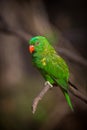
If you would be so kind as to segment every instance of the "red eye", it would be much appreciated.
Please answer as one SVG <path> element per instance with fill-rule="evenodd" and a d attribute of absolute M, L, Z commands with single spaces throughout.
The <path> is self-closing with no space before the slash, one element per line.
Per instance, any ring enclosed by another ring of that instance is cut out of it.
<path fill-rule="evenodd" d="M 39 42 L 36 42 L 35 45 L 39 45 Z"/>

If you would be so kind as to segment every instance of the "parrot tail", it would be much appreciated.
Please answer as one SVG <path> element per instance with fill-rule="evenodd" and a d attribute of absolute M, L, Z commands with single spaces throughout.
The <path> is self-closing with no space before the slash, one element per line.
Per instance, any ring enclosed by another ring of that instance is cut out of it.
<path fill-rule="evenodd" d="M 69 95 L 67 91 L 62 92 L 64 93 L 66 99 L 68 104 L 72 111 L 74 111 L 71 101 Z"/>

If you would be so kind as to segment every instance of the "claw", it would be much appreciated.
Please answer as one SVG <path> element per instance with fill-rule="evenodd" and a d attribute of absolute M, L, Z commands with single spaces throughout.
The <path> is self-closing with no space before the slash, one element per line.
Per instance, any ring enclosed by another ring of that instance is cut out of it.
<path fill-rule="evenodd" d="M 52 88 L 54 86 L 48 81 L 46 81 L 45 84 L 45 86 L 48 85 Z"/>

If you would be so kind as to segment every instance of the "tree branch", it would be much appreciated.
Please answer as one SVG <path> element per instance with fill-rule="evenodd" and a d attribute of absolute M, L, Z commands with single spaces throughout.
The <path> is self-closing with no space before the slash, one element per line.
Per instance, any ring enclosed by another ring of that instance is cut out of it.
<path fill-rule="evenodd" d="M 70 85 L 69 88 L 69 92 L 71 92 L 71 93 L 82 101 L 86 103 L 87 105 L 87 97 L 83 94 L 77 89 L 76 89 Z"/>
<path fill-rule="evenodd" d="M 37 106 L 39 102 L 47 92 L 50 88 L 51 88 L 49 84 L 46 84 L 45 86 L 37 96 L 33 101 L 32 106 L 32 113 L 34 114 L 37 108 Z"/>
<path fill-rule="evenodd" d="M 37 108 L 39 101 L 42 100 L 43 97 L 51 87 L 50 84 L 46 84 L 45 86 L 41 91 L 36 97 L 33 101 L 32 106 L 32 113 L 34 114 Z M 86 103 L 87 105 L 87 97 L 80 92 L 79 91 L 79 90 L 70 85 L 69 89 L 69 93 L 70 91 L 71 93 L 82 101 Z M 54 85 L 54 87 L 59 87 L 55 85 Z"/>
<path fill-rule="evenodd" d="M 78 54 L 74 53 L 76 52 L 73 53 L 69 50 L 65 48 L 60 48 L 59 46 L 58 51 L 59 52 L 62 54 L 64 54 L 64 56 L 65 56 L 77 63 L 82 65 L 87 66 L 87 60 L 83 57 Z"/>

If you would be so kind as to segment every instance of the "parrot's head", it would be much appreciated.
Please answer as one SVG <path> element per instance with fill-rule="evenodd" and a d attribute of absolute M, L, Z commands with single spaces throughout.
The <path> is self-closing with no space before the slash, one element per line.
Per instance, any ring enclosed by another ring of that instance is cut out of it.
<path fill-rule="evenodd" d="M 45 37 L 41 36 L 36 36 L 32 38 L 29 40 L 29 52 L 33 54 L 33 53 L 38 52 L 42 52 L 47 49 L 48 45 L 49 47 L 49 42 L 48 41 Z"/>

